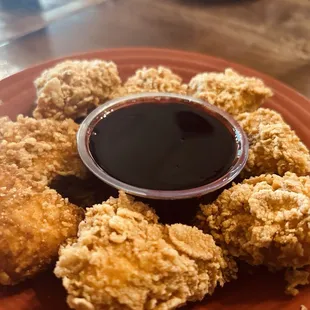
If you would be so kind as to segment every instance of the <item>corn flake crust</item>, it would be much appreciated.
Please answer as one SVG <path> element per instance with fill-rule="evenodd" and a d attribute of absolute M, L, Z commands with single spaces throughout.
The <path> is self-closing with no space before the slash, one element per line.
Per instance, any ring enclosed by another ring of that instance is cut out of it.
<path fill-rule="evenodd" d="M 0 284 L 7 285 L 14 284 L 34 275 L 47 267 L 56 258 L 60 244 L 70 237 L 75 236 L 79 222 L 82 220 L 83 211 L 60 196 L 56 191 L 46 187 L 57 175 L 74 175 L 78 177 L 85 177 L 86 170 L 78 155 L 76 145 L 76 134 L 78 127 L 72 120 L 58 121 L 51 119 L 38 120 L 18 115 L 16 123 L 5 117 L 0 119 Z"/>
<path fill-rule="evenodd" d="M 67 238 L 75 236 L 77 231 L 78 225 L 83 216 L 83 211 L 74 205 L 69 203 L 67 199 L 63 199 L 57 192 L 33 181 L 23 169 L 18 169 L 14 166 L 0 166 L 1 171 L 0 176 L 0 285 L 11 285 L 33 276 L 39 272 L 47 268 L 49 264 L 56 259 L 59 247 Z"/>
<path fill-rule="evenodd" d="M 242 177 L 256 176 L 256 175 L 272 173 L 283 175 L 288 171 L 293 172 L 299 175 L 305 175 L 310 173 L 310 156 L 309 151 L 289 125 L 285 123 L 280 114 L 269 109 L 261 108 L 252 113 L 244 113 L 236 117 L 237 120 L 244 130 L 248 137 L 249 143 L 249 156 L 245 167 L 242 173 Z"/>
<path fill-rule="evenodd" d="M 56 175 L 74 175 L 78 177 L 84 177 L 86 174 L 86 170 L 78 154 L 76 142 L 76 134 L 79 126 L 70 119 L 61 122 L 51 119 L 38 120 L 19 115 L 15 123 L 6 117 L 0 118 L 0 165 L 15 165 L 19 168 L 23 168 L 28 175 L 31 175 L 34 181 L 39 181 L 48 184 Z"/>
<path fill-rule="evenodd" d="M 208 205 L 201 205 L 201 212 L 196 216 L 199 222 L 198 226 L 206 232 L 210 232 L 215 239 L 232 255 L 253 265 L 265 265 L 273 269 L 284 268 L 300 268 L 310 264 L 310 177 L 299 177 L 295 174 L 288 172 L 282 177 L 275 175 L 263 175 L 245 180 L 241 183 L 233 185 L 230 189 L 226 190 L 212 203 Z"/>
<path fill-rule="evenodd" d="M 150 68 L 144 67 L 137 70 L 133 76 L 129 77 L 122 87 L 118 88 L 112 95 L 113 98 L 121 97 L 127 95 L 140 93 L 145 92 L 164 92 L 181 94 L 186 95 L 187 85 L 182 83 L 182 78 L 174 73 L 170 69 L 160 66 L 156 68 Z"/>
<path fill-rule="evenodd" d="M 308 285 L 310 277 L 309 276 L 310 274 L 308 270 L 300 270 L 293 268 L 291 269 L 287 269 L 285 273 L 285 280 L 286 280 L 288 284 L 286 288 L 286 294 L 296 296 L 299 292 L 298 287 L 302 285 Z"/>
<path fill-rule="evenodd" d="M 265 86 L 262 80 L 256 78 L 243 76 L 239 74 L 231 69 L 227 69 L 222 73 L 217 73 L 213 72 L 201 73 L 192 78 L 189 84 L 188 94 L 200 99 L 204 100 L 220 108 L 233 115 L 237 115 L 240 113 L 253 111 L 260 107 L 264 100 L 272 96 L 272 90 Z"/>
<path fill-rule="evenodd" d="M 35 84 L 37 91 L 37 105 L 32 115 L 37 119 L 50 118 L 61 120 L 68 118 L 76 119 L 81 117 L 85 117 L 87 113 L 110 98 L 111 93 L 120 86 L 121 82 L 116 65 L 112 62 L 108 62 L 100 60 L 82 61 L 73 61 L 69 60 L 58 64 L 54 67 L 43 72 L 40 77 L 36 79 Z"/>
<path fill-rule="evenodd" d="M 86 218 L 80 225 L 77 239 L 68 245 L 61 248 L 59 260 L 55 269 L 55 274 L 63 279 L 63 284 L 69 294 L 67 300 L 70 307 L 76 309 L 91 310 L 108 308 L 113 309 L 130 309 L 134 310 L 151 309 L 173 309 L 184 304 L 188 301 L 201 300 L 205 294 L 212 294 L 217 284 L 222 285 L 228 280 L 235 277 L 236 267 L 234 261 L 225 258 L 221 249 L 216 246 L 212 237 L 204 234 L 197 228 L 178 224 L 164 226 L 158 223 L 158 219 L 153 210 L 141 202 L 135 201 L 130 197 L 121 192 L 118 199 L 112 198 L 102 204 L 87 209 Z"/>

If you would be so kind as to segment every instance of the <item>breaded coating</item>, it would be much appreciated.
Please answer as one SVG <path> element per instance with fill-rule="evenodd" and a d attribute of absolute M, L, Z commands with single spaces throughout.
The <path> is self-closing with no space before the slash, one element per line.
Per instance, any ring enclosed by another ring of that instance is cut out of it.
<path fill-rule="evenodd" d="M 242 173 L 242 177 L 256 176 L 265 173 L 284 175 L 284 173 L 288 171 L 296 173 L 298 175 L 305 175 L 310 172 L 310 156 L 309 151 L 289 125 L 285 123 L 280 114 L 269 109 L 261 108 L 252 113 L 244 113 L 236 117 L 237 120 L 244 130 L 248 137 L 249 143 L 249 156 L 245 167 Z"/>
<path fill-rule="evenodd" d="M 160 66 L 156 68 L 150 68 L 144 67 L 137 70 L 133 76 L 129 77 L 122 87 L 118 88 L 112 95 L 113 98 L 121 97 L 123 96 L 145 92 L 164 92 L 181 94 L 186 95 L 187 89 L 187 85 L 182 83 L 182 78 L 174 73 L 170 69 Z"/>
<path fill-rule="evenodd" d="M 51 118 L 59 120 L 63 120 L 67 118 L 75 119 L 86 116 L 88 112 L 109 99 L 111 94 L 121 83 L 116 64 L 112 62 L 108 62 L 100 60 L 82 61 L 76 61 L 69 60 L 58 64 L 54 67 L 43 72 L 39 78 L 35 80 L 35 84 L 37 91 L 37 106 L 32 115 L 38 119 L 47 118 Z"/>
<path fill-rule="evenodd" d="M 79 126 L 70 119 L 63 121 L 58 121 L 51 119 L 38 120 L 20 115 L 15 123 L 6 117 L 0 118 L 0 165 L 10 165 L 14 164 L 19 168 L 23 168 L 27 174 L 31 175 L 35 181 L 41 181 L 45 184 L 49 183 L 56 175 L 74 175 L 78 177 L 83 177 L 86 173 L 86 169 L 81 160 L 78 154 L 76 143 L 76 134 Z"/>
<path fill-rule="evenodd" d="M 265 86 L 262 80 L 252 77 L 246 77 L 239 74 L 231 69 L 227 69 L 222 73 L 210 72 L 198 74 L 191 79 L 188 90 L 188 94 L 203 100 L 220 108 L 233 115 L 237 115 L 240 113 L 253 111 L 260 107 L 266 98 L 271 97 L 272 93 L 271 89 Z"/>
<path fill-rule="evenodd" d="M 63 199 L 57 192 L 32 181 L 28 176 L 23 169 L 18 169 L 14 166 L 6 166 L 0 165 L 0 285 L 11 285 L 33 276 L 40 271 L 44 269 L 56 258 L 60 244 L 64 242 L 68 237 L 72 237 L 76 235 L 79 222 L 82 221 L 83 211 L 74 205 L 69 203 L 67 199 Z"/>
<path fill-rule="evenodd" d="M 309 284 L 309 279 L 310 279 L 309 275 L 309 271 L 305 270 L 289 269 L 288 269 L 285 274 L 285 279 L 288 283 L 287 287 L 286 288 L 286 294 L 296 296 L 299 292 L 300 291 L 296 288 L 301 285 L 305 285 Z"/>
<path fill-rule="evenodd" d="M 13 122 L 6 117 L 0 118 L 0 283 L 5 285 L 14 284 L 34 275 L 46 267 L 56 258 L 60 244 L 70 237 L 75 236 L 79 222 L 82 220 L 83 211 L 60 196 L 55 190 L 49 189 L 46 185 L 59 175 L 74 175 L 82 178 L 87 172 L 79 157 L 76 145 L 76 133 L 79 126 L 72 120 L 57 121 L 52 119 L 37 120 L 29 117 L 18 116 L 17 121 Z"/>
<path fill-rule="evenodd" d="M 67 302 L 71 308 L 82 310 L 111 309 L 129 309 L 133 310 L 154 309 L 173 309 L 182 305 L 188 301 L 201 300 L 205 294 L 212 294 L 218 284 L 223 285 L 228 278 L 235 277 L 236 267 L 234 261 L 225 259 L 222 250 L 216 246 L 212 237 L 204 234 L 196 228 L 180 224 L 164 225 L 158 224 L 158 219 L 153 210 L 141 202 L 136 201 L 132 198 L 121 192 L 118 199 L 112 198 L 102 204 L 88 209 L 85 220 L 79 225 L 78 239 L 61 248 L 59 260 L 54 271 L 57 277 L 63 278 L 63 284 L 68 293 Z"/>
<path fill-rule="evenodd" d="M 310 176 L 300 177 L 293 173 L 288 172 L 282 177 L 275 175 L 263 175 L 245 180 L 239 184 L 234 184 L 230 189 L 226 190 L 212 203 L 208 205 L 201 205 L 201 212 L 196 216 L 199 222 L 198 226 L 206 232 L 210 232 L 218 243 L 228 250 L 230 254 L 253 265 L 265 265 L 273 269 L 290 268 L 300 268 L 310 264 Z"/>

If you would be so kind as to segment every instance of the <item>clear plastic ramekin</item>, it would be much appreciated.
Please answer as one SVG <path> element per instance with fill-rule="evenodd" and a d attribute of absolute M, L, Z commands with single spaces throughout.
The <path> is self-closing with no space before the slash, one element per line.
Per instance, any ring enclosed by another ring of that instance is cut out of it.
<path fill-rule="evenodd" d="M 189 198 L 200 197 L 220 189 L 237 177 L 245 165 L 248 155 L 248 143 L 246 135 L 238 123 L 228 114 L 222 110 L 202 100 L 182 95 L 170 93 L 139 93 L 139 94 L 123 97 L 111 100 L 100 106 L 91 112 L 84 120 L 80 126 L 77 136 L 77 143 L 79 155 L 86 166 L 91 172 L 104 182 L 113 187 L 124 191 L 129 194 L 136 196 L 154 199 L 169 200 L 185 199 Z M 235 136 L 236 150 L 236 154 L 229 171 L 214 181 L 199 187 L 191 188 L 183 190 L 156 190 L 137 187 L 123 182 L 106 173 L 95 161 L 90 151 L 89 144 L 90 137 L 94 128 L 98 122 L 110 113 L 125 106 L 144 102 L 167 103 L 171 102 L 176 103 L 190 104 L 192 103 L 202 105 L 206 112 L 221 121 L 230 131 Z"/>

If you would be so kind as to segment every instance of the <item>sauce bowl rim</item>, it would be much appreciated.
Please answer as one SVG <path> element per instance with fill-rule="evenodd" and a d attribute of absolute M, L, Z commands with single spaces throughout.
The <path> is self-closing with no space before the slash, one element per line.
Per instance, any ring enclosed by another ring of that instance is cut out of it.
<path fill-rule="evenodd" d="M 116 98 L 108 101 L 98 107 L 89 114 L 82 122 L 77 133 L 77 149 L 82 161 L 89 170 L 102 181 L 117 189 L 132 195 L 147 198 L 165 200 L 174 200 L 200 197 L 217 190 L 223 187 L 236 178 L 244 167 L 248 157 L 248 152 L 249 146 L 247 136 L 241 127 L 234 118 L 223 110 L 205 101 L 189 96 L 172 93 L 154 92 L 142 93 Z M 198 187 L 180 190 L 156 190 L 137 187 L 121 181 L 113 177 L 106 172 L 97 164 L 92 155 L 89 148 L 89 138 L 95 125 L 108 114 L 114 111 L 113 107 L 119 108 L 129 103 L 132 104 L 144 102 L 143 98 L 151 101 L 170 100 L 174 99 L 176 102 L 191 103 L 202 105 L 204 109 L 218 115 L 226 121 L 230 126 L 235 135 L 236 149 L 236 156 L 230 169 L 223 175 L 214 181 Z"/>

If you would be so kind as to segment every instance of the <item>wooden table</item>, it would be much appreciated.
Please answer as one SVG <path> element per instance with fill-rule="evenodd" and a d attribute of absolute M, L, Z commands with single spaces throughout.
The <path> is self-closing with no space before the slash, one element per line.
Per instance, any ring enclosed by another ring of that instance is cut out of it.
<path fill-rule="evenodd" d="M 146 46 L 161 47 L 196 51 L 228 59 L 240 63 L 271 75 L 295 88 L 306 96 L 310 97 L 310 18 L 310 0 L 236 0 L 232 1 L 210 0 L 107 0 L 56 20 L 45 27 L 14 40 L 2 43 L 0 47 L 0 66 L 6 75 L 49 59 L 81 52 L 112 47 L 135 46 Z"/>

